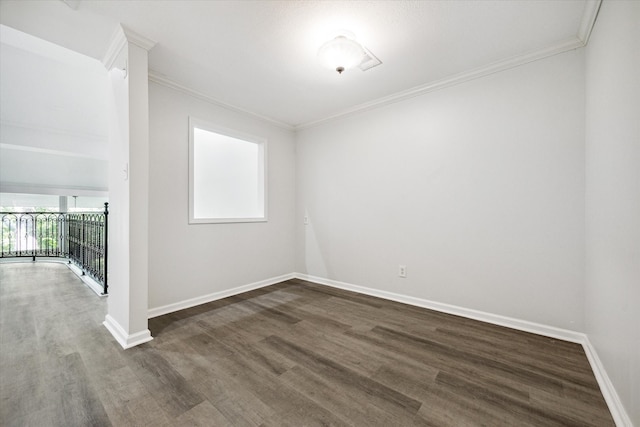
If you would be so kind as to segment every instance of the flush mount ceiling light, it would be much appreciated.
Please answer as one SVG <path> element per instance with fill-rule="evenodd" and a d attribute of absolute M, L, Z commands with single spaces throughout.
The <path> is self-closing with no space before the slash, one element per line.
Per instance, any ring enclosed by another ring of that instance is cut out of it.
<path fill-rule="evenodd" d="M 318 52 L 318 56 L 322 64 L 327 67 L 336 70 L 340 75 L 347 69 L 360 65 L 367 55 L 365 48 L 352 38 L 347 35 L 341 34 L 321 46 Z"/>

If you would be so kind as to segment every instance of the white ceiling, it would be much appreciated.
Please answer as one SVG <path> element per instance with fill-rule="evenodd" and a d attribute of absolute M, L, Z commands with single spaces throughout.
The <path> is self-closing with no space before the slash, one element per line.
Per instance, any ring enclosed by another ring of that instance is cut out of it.
<path fill-rule="evenodd" d="M 107 73 L 103 65 L 96 60 L 0 24 L 0 149 L 47 152 L 51 154 L 81 156 L 106 160 L 108 156 Z"/>
<path fill-rule="evenodd" d="M 149 53 L 149 65 L 154 79 L 172 81 L 216 100 L 273 120 L 292 128 L 308 125 L 401 93 L 410 93 L 459 74 L 491 69 L 492 64 L 515 58 L 535 58 L 584 45 L 592 17 L 594 0 L 445 1 L 78 1 L 76 11 L 59 0 L 33 1 L 1 0 L 0 23 L 98 59 L 103 59 L 118 23 L 158 43 Z M 318 48 L 340 29 L 349 30 L 384 63 L 368 71 L 350 70 L 341 75 L 320 66 L 316 56 Z"/>
<path fill-rule="evenodd" d="M 106 194 L 108 175 L 107 170 L 109 157 L 107 91 L 108 72 L 100 61 L 0 24 L 0 192 L 17 193 L 91 195 Z"/>

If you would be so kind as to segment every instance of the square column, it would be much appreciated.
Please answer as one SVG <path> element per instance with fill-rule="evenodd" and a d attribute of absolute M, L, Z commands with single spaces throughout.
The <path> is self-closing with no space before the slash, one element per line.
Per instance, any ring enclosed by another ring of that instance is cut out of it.
<path fill-rule="evenodd" d="M 152 339 L 148 325 L 148 212 L 149 164 L 148 52 L 155 43 L 120 26 L 114 36 L 112 42 L 103 62 L 109 73 L 109 119 L 110 127 L 109 136 L 110 152 L 109 175 L 110 224 L 109 229 L 109 285 L 108 312 L 104 324 L 124 349 L 129 348 L 148 341 Z"/>

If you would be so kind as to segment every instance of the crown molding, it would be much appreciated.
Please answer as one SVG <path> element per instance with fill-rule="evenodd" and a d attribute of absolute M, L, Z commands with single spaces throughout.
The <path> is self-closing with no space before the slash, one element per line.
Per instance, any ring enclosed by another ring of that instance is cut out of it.
<path fill-rule="evenodd" d="M 137 46 L 143 49 L 148 51 L 152 49 L 156 44 L 156 42 L 134 31 L 123 25 L 121 25 L 124 35 L 129 43 L 135 44 Z"/>
<path fill-rule="evenodd" d="M 602 0 L 586 0 L 585 6 L 582 18 L 577 37 L 583 44 L 585 47 L 588 43 L 589 39 L 597 18 L 598 13 L 602 4 Z"/>
<path fill-rule="evenodd" d="M 263 121 L 280 128 L 291 131 L 295 130 L 295 127 L 286 123 L 277 120 L 233 105 L 219 100 L 194 89 L 184 86 L 150 69 L 148 75 L 150 81 L 196 98 L 217 106 Z"/>
<path fill-rule="evenodd" d="M 430 92 L 452 86 L 542 59 L 579 48 L 585 47 L 588 43 L 589 38 L 595 24 L 602 0 L 586 0 L 582 18 L 576 37 L 569 39 L 546 48 L 519 55 L 465 72 L 454 75 L 441 80 L 425 84 L 366 103 L 360 104 L 327 117 L 295 126 L 295 131 L 320 125 L 327 122 L 359 113 L 424 94 Z"/>
<path fill-rule="evenodd" d="M 424 94 L 503 71 L 586 46 L 598 15 L 603 0 L 586 0 L 580 25 L 576 36 L 558 43 L 549 47 L 529 52 L 444 78 L 440 80 L 424 84 L 371 101 L 354 106 L 323 118 L 296 125 L 291 125 L 280 121 L 222 101 L 196 90 L 182 85 L 152 70 L 149 71 L 149 80 L 159 84 L 205 101 L 217 106 L 262 120 L 286 130 L 296 131 L 321 125 L 327 122 L 357 114 Z"/>
<path fill-rule="evenodd" d="M 117 26 L 111 38 L 111 40 L 104 55 L 101 61 L 107 70 L 111 70 L 112 69 L 117 58 L 122 50 L 125 46 L 127 41 L 121 26 Z"/>
<path fill-rule="evenodd" d="M 327 117 L 295 126 L 296 131 L 317 126 L 333 120 L 350 116 L 414 97 L 496 73 L 555 55 L 579 48 L 584 47 L 583 42 L 576 37 L 549 47 L 495 62 L 485 66 L 461 73 L 433 82 L 421 85 L 369 102 L 360 104 Z"/>
<path fill-rule="evenodd" d="M 357 114 L 414 97 L 496 73 L 512 68 L 579 48 L 584 47 L 585 43 L 577 36 L 549 47 L 519 55 L 436 81 L 414 87 L 406 90 L 343 110 L 335 114 L 316 120 L 297 125 L 291 125 L 230 104 L 219 100 L 203 93 L 175 82 L 153 70 L 149 70 L 149 80 L 172 89 L 176 90 L 218 106 L 260 119 L 283 129 L 296 131 L 321 125 L 327 122 Z M 597 8 L 593 9 L 593 5 L 589 9 L 591 13 L 583 15 L 583 21 L 587 19 L 592 27 L 595 21 L 594 10 L 597 15 Z M 589 1 L 589 4 L 595 3 L 599 6 L 601 0 Z"/>
<path fill-rule="evenodd" d="M 120 53 L 127 43 L 131 43 L 139 47 L 148 51 L 152 49 L 156 44 L 156 42 L 137 33 L 123 25 L 118 25 L 112 36 L 108 47 L 102 59 L 103 64 L 107 70 L 111 70 Z"/>

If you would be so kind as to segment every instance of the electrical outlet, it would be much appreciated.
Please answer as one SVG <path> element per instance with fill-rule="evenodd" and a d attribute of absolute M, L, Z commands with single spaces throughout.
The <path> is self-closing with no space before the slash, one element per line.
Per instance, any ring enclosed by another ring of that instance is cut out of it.
<path fill-rule="evenodd" d="M 304 225 L 308 225 L 309 223 L 309 218 L 306 214 L 304 217 Z"/>
<path fill-rule="evenodd" d="M 406 278 L 406 266 L 404 265 L 399 265 L 398 272 L 398 276 L 402 278 Z"/>

